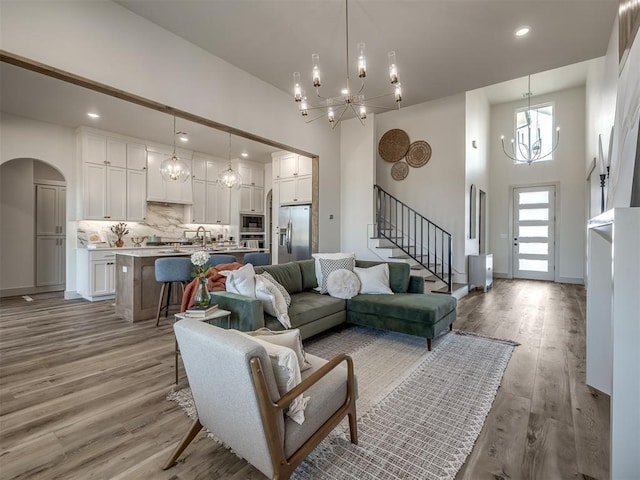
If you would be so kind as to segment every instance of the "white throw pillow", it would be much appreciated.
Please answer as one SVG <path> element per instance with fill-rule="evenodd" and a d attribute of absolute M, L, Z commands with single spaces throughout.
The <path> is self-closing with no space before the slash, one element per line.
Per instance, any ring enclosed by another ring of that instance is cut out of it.
<path fill-rule="evenodd" d="M 329 274 L 336 270 L 343 269 L 353 271 L 355 264 L 355 257 L 344 257 L 339 259 L 331 259 L 321 258 L 319 259 L 321 272 L 323 277 L 320 286 L 320 293 L 324 294 L 328 293 L 327 284 Z"/>
<path fill-rule="evenodd" d="M 357 295 L 360 290 L 360 281 L 354 272 L 346 269 L 339 269 L 331 272 L 327 278 L 327 289 L 329 294 L 333 297 L 344 299 L 349 299 Z"/>
<path fill-rule="evenodd" d="M 291 303 L 291 299 L 290 295 L 287 291 L 283 285 L 276 281 L 274 277 L 269 273 L 265 271 L 265 272 L 257 275 L 269 281 L 275 285 L 282 294 L 288 307 L 289 307 Z"/>
<path fill-rule="evenodd" d="M 271 315 L 276 317 L 281 324 L 287 329 L 291 328 L 291 324 L 285 299 L 279 289 L 269 281 L 260 276 L 255 276 L 255 297 L 262 302 L 264 311 Z"/>
<path fill-rule="evenodd" d="M 285 394 L 301 382 L 301 375 L 296 354 L 292 349 L 265 341 L 256 337 L 250 337 L 264 347 L 271 360 L 272 368 L 280 396 Z M 290 405 L 286 415 L 298 424 L 302 424 L 305 420 L 304 411 L 309 400 L 309 397 L 304 397 L 301 393 Z"/>
<path fill-rule="evenodd" d="M 296 354 L 301 372 L 306 370 L 312 367 L 312 364 L 307 361 L 299 329 L 294 329 L 283 331 L 274 331 L 267 328 L 261 328 L 252 332 L 248 332 L 247 334 L 253 337 L 257 337 L 264 341 L 278 345 L 284 346 L 293 350 Z"/>
<path fill-rule="evenodd" d="M 355 259 L 355 253 L 317 253 L 311 255 L 315 260 L 315 271 L 317 283 L 318 286 L 314 290 L 320 291 L 321 289 L 323 278 L 319 260 L 322 258 L 329 259 L 338 259 L 351 257 L 351 258 Z"/>
<path fill-rule="evenodd" d="M 393 292 L 390 288 L 389 279 L 389 269 L 387 264 L 385 263 L 367 268 L 354 267 L 354 271 L 361 283 L 360 294 L 393 294 Z"/>
<path fill-rule="evenodd" d="M 220 271 L 219 273 L 227 278 L 225 283 L 226 285 L 226 291 L 254 298 L 256 298 L 255 289 L 255 272 L 252 264 L 247 264 L 236 270 L 232 270 Z"/>

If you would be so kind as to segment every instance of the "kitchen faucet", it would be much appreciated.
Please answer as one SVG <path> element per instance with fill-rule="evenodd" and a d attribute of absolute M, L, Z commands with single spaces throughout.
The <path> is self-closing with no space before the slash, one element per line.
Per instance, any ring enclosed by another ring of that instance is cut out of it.
<path fill-rule="evenodd" d="M 201 226 L 199 226 L 196 231 L 196 238 L 199 238 L 199 234 L 202 228 L 202 247 L 205 247 L 206 245 L 206 231 L 205 227 Z"/>

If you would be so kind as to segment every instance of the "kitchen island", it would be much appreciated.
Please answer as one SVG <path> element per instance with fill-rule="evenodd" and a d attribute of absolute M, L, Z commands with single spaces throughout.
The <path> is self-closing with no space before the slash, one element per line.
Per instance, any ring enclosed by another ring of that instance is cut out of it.
<path fill-rule="evenodd" d="M 116 285 L 116 315 L 131 322 L 136 322 L 155 318 L 162 284 L 155 280 L 155 262 L 156 258 L 175 257 L 188 257 L 196 251 L 202 250 L 202 247 L 182 247 L 177 249 L 169 248 L 150 248 L 129 249 L 125 251 L 118 251 L 116 255 L 115 281 Z M 242 263 L 245 254 L 251 252 L 261 252 L 269 250 L 259 249 L 224 247 L 226 248 L 206 249 L 211 255 L 218 254 L 230 254 L 235 256 L 238 262 Z M 181 299 L 181 293 L 179 289 L 174 289 L 175 296 L 171 303 L 179 303 Z"/>

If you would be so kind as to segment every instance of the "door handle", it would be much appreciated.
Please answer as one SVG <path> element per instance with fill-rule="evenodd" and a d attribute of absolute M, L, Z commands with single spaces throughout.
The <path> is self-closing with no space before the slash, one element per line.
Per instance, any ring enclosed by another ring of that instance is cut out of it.
<path fill-rule="evenodd" d="M 291 240 L 292 230 L 292 225 L 291 221 L 289 221 L 287 227 L 287 251 L 290 255 L 292 252 L 292 244 Z"/>

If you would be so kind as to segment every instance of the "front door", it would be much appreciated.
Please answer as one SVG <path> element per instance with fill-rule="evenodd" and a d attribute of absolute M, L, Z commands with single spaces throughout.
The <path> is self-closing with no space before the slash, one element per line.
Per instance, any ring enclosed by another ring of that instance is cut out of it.
<path fill-rule="evenodd" d="M 513 196 L 514 205 L 513 258 L 513 278 L 547 280 L 554 280 L 555 276 L 554 254 L 555 236 L 555 186 L 543 186 L 541 187 L 533 187 L 515 188 Z"/>

